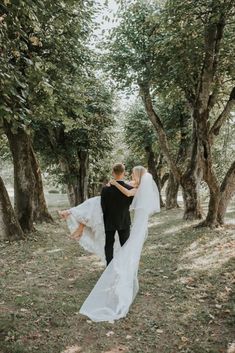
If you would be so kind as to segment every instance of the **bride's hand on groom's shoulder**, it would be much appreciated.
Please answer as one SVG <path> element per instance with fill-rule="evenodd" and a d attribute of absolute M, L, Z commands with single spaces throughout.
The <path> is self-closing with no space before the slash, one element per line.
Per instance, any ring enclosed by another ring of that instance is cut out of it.
<path fill-rule="evenodd" d="M 110 187 L 111 185 L 115 185 L 116 181 L 113 179 L 111 179 L 106 185 L 106 186 Z"/>
<path fill-rule="evenodd" d="M 116 181 L 113 179 L 112 178 L 109 182 L 110 186 L 112 185 L 116 185 Z"/>
<path fill-rule="evenodd" d="M 113 185 L 112 182 L 112 180 L 111 180 L 105 185 L 109 187 L 112 185 Z"/>

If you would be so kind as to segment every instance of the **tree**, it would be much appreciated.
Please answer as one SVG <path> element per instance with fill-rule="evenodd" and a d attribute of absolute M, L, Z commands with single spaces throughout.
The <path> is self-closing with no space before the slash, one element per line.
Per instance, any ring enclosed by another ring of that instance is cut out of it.
<path fill-rule="evenodd" d="M 151 93 L 156 96 L 154 89 L 158 86 L 158 78 L 156 75 L 156 61 L 157 45 L 162 33 L 158 34 L 159 24 L 159 9 L 150 3 L 146 4 L 137 0 L 134 4 L 131 4 L 129 8 L 121 13 L 120 25 L 113 30 L 107 47 L 109 51 L 107 55 L 108 70 L 111 70 L 113 76 L 117 81 L 120 88 L 129 88 L 137 84 L 140 90 L 140 94 L 143 100 L 146 112 L 157 133 L 160 146 L 165 159 L 171 171 L 174 176 L 175 182 L 180 183 L 183 189 L 183 194 L 185 202 L 185 206 L 184 219 L 201 218 L 201 212 L 199 198 L 197 192 L 197 184 L 201 181 L 199 180 L 193 185 L 185 182 L 185 178 L 182 177 L 182 173 L 174 158 L 174 154 L 170 149 L 166 131 L 161 119 L 155 110 L 154 105 L 154 101 Z M 190 177 L 195 175 L 193 170 Z M 175 88 L 175 92 L 181 93 Z"/>
<path fill-rule="evenodd" d="M 162 182 L 163 175 L 162 156 L 159 152 L 159 148 L 156 140 L 156 136 L 152 126 L 140 102 L 136 101 L 130 108 L 125 116 L 124 125 L 125 139 L 130 152 L 135 158 L 139 158 L 139 160 L 143 160 L 142 164 L 146 164 L 150 173 L 152 174 L 155 181 L 158 187 L 160 194 L 160 200 L 162 208 L 164 205 L 161 194 Z"/>
<path fill-rule="evenodd" d="M 1 236 L 4 240 L 8 240 L 12 241 L 13 240 L 24 239 L 24 234 L 16 217 L 13 209 L 6 189 L 3 182 L 2 178 L 0 176 L 0 230 Z"/>
<path fill-rule="evenodd" d="M 31 113 L 28 100 L 29 92 L 29 86 L 27 70 L 34 64 L 31 58 L 34 44 L 32 35 L 34 30 L 38 25 L 36 14 L 36 7 L 39 3 L 32 5 L 23 0 L 21 7 L 8 1 L 1 5 L 0 11 L 2 20 L 0 34 L 3 41 L 1 60 L 3 67 L 1 83 L 1 95 L 0 100 L 2 113 L 0 122 L 3 129 L 8 138 L 14 162 L 15 194 L 15 207 L 18 218 L 22 228 L 25 232 L 30 232 L 33 228 L 34 215 L 33 208 L 37 206 L 33 204 L 34 198 L 32 191 L 37 190 L 37 185 L 30 161 L 30 152 L 32 148 L 30 138 L 28 126 L 31 118 Z M 44 205 L 43 209 L 45 217 L 51 220 L 51 217 L 46 209 L 44 195 L 39 199 L 44 201 Z"/>
<path fill-rule="evenodd" d="M 211 148 L 212 138 L 226 119 L 234 104 L 234 92 L 231 80 L 229 85 L 231 90 L 227 104 L 221 114 L 216 118 L 213 114 L 217 105 L 226 94 L 228 87 L 227 79 L 232 80 L 233 70 L 231 65 L 233 46 L 228 43 L 228 39 L 234 36 L 233 24 L 234 10 L 233 1 L 209 1 L 203 2 L 166 1 L 162 9 L 153 2 L 147 4 L 137 1 L 121 13 L 121 21 L 119 26 L 113 30 L 109 44 L 109 51 L 108 58 L 113 75 L 123 88 L 137 83 L 148 115 L 157 131 L 162 151 L 175 178 L 182 186 L 185 208 L 184 218 L 201 218 L 198 190 L 202 176 L 210 188 L 210 198 L 208 214 L 204 225 L 212 226 L 216 222 L 218 203 L 220 196 L 219 185 L 212 167 Z M 161 118 L 154 108 L 153 98 L 160 93 L 166 94 L 168 90 L 176 92 L 187 101 L 191 109 L 194 121 L 192 131 L 191 156 L 184 171 L 176 165 L 169 146 L 169 142 L 164 125 Z M 208 123 L 210 119 L 215 124 L 210 127 Z"/>
<path fill-rule="evenodd" d="M 104 157 L 111 147 L 111 143 L 110 139 L 112 134 L 111 130 L 113 125 L 112 112 L 112 95 L 109 89 L 101 82 L 94 77 L 87 88 L 86 99 L 83 103 L 83 111 L 79 111 L 77 106 L 71 106 L 64 112 L 66 117 L 52 121 L 42 121 L 37 127 L 35 131 L 34 141 L 36 149 L 39 151 L 43 158 L 45 165 L 58 166 L 55 171 L 58 176 L 58 181 L 66 184 L 70 205 L 74 206 L 82 202 L 87 198 L 88 194 L 89 170 L 91 162 L 93 167 Z"/>
<path fill-rule="evenodd" d="M 8 137 L 13 156 L 15 171 L 15 181 L 16 209 L 21 225 L 25 231 L 33 231 L 33 220 L 52 220 L 47 210 L 41 180 L 40 170 L 32 144 L 32 131 L 34 126 L 40 118 L 49 119 L 54 115 L 60 117 L 63 113 L 62 103 L 57 110 L 56 101 L 62 101 L 64 106 L 70 103 L 69 98 L 72 90 L 74 92 L 73 81 L 74 76 L 86 71 L 85 62 L 87 50 L 83 50 L 85 46 L 85 41 L 89 34 L 89 23 L 92 12 L 92 2 L 86 3 L 70 0 L 66 5 L 61 1 L 56 3 L 36 1 L 33 3 L 23 0 L 20 5 L 6 1 L 1 6 L 1 38 L 3 43 L 1 59 L 3 66 L 3 71 L 1 83 L 1 109 L 3 113 L 2 124 L 4 131 Z M 81 83 L 76 92 L 83 96 L 83 87 Z M 61 97 L 66 90 L 66 95 Z M 20 147 L 21 153 L 17 152 Z"/>
<path fill-rule="evenodd" d="M 232 1 L 212 1 L 198 2 L 196 7 L 194 1 L 189 1 L 184 7 L 180 1 L 173 2 L 169 0 L 166 5 L 166 39 L 161 51 L 161 59 L 166 63 L 164 73 L 181 88 L 191 106 L 195 129 L 195 141 L 197 141 L 197 148 L 195 152 L 195 165 L 202 169 L 203 177 L 210 189 L 210 198 L 208 212 L 206 219 L 201 225 L 215 226 L 217 222 L 217 215 L 221 194 L 220 185 L 213 166 L 212 148 L 214 137 L 219 134 L 221 127 L 228 117 L 235 104 L 234 71 L 231 64 L 234 47 L 232 38 L 235 38 L 235 33 L 233 25 L 235 7 Z M 179 36 L 185 39 L 177 45 L 177 50 L 167 49 L 172 47 L 174 41 L 176 45 L 176 40 Z M 223 99 L 227 100 L 222 110 L 218 113 L 219 104 Z M 174 70 L 171 69 L 174 61 Z M 183 59 L 179 61 L 179 55 Z"/>

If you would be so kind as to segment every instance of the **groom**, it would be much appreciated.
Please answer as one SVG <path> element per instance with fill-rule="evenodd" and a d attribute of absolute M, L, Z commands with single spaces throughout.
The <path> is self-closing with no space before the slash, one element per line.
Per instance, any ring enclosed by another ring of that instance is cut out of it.
<path fill-rule="evenodd" d="M 129 207 L 132 201 L 133 197 L 128 197 L 121 193 L 114 185 L 103 187 L 101 194 L 101 205 L 103 212 L 106 239 L 105 240 L 105 253 L 107 264 L 107 266 L 113 257 L 113 249 L 115 238 L 115 234 L 117 230 L 121 246 L 122 246 L 129 237 L 130 233 L 130 226 L 131 222 L 130 218 Z M 112 173 L 115 180 L 123 186 L 128 189 L 132 189 L 132 187 L 124 182 L 125 168 L 122 163 L 118 163 L 113 166 Z"/>

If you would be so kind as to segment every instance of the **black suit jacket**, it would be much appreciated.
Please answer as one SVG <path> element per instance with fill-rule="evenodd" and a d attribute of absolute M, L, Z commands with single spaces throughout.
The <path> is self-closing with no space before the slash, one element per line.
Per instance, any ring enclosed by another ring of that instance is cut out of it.
<path fill-rule="evenodd" d="M 112 186 L 107 186 L 103 187 L 101 194 L 101 204 L 103 212 L 105 230 L 107 231 L 116 230 L 120 230 L 129 228 L 131 223 L 129 209 L 131 203 L 134 197 L 128 197 L 119 191 L 115 186 L 111 185 Z M 129 185 L 122 181 L 118 181 L 121 185 L 128 189 L 132 189 L 133 187 Z"/>

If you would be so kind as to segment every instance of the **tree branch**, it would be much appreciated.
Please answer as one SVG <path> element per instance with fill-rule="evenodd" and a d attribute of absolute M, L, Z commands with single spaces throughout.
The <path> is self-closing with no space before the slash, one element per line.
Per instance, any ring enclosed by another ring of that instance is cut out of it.
<path fill-rule="evenodd" d="M 210 18 L 209 22 L 205 29 L 205 54 L 204 61 L 201 73 L 201 77 L 200 82 L 198 89 L 197 101 L 199 101 L 202 109 L 205 110 L 209 107 L 209 108 L 213 105 L 214 95 L 210 96 L 211 85 L 215 76 L 217 70 L 219 59 L 220 46 L 223 36 L 225 24 L 225 18 L 223 13 L 220 14 L 219 22 L 215 23 L 213 22 L 214 20 L 215 11 Z"/>
<path fill-rule="evenodd" d="M 161 120 L 155 111 L 153 105 L 150 93 L 149 87 L 147 84 L 139 83 L 140 90 L 140 94 L 143 100 L 144 105 L 148 116 L 153 125 L 157 132 L 161 147 L 161 149 L 171 170 L 178 182 L 180 182 L 181 174 L 179 170 L 170 153 L 168 141 L 166 133 L 164 129 L 164 127 Z"/>
<path fill-rule="evenodd" d="M 221 127 L 225 121 L 235 105 L 235 87 L 233 87 L 232 92 L 231 90 L 230 96 L 223 110 L 218 117 L 211 128 L 209 133 L 212 138 L 212 135 L 216 135 L 217 136 L 219 134 Z"/>

